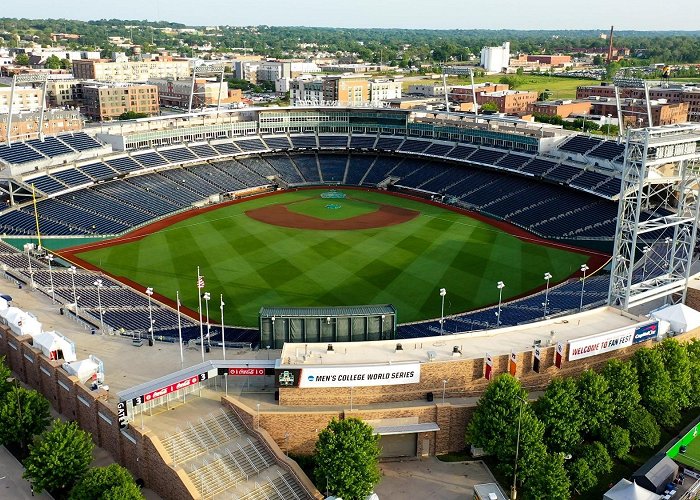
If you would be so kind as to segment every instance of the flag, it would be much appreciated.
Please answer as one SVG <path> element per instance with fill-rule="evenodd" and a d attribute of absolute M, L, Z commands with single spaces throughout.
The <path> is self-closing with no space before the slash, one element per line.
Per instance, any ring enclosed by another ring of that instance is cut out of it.
<path fill-rule="evenodd" d="M 513 351 L 511 351 L 509 362 L 509 373 L 513 376 L 517 375 L 516 374 L 517 368 L 517 354 Z"/>
<path fill-rule="evenodd" d="M 541 354 L 539 345 L 534 347 L 533 369 L 534 372 L 539 373 L 540 371 L 540 360 Z"/>
<path fill-rule="evenodd" d="M 202 289 L 206 286 L 205 285 L 204 277 L 200 275 L 197 280 L 197 285 L 198 289 Z"/>
<path fill-rule="evenodd" d="M 563 356 L 564 352 L 564 345 L 562 342 L 558 342 L 556 346 L 555 365 L 557 368 L 561 369 Z"/>
<path fill-rule="evenodd" d="M 490 354 L 486 352 L 485 365 L 485 377 L 487 380 L 491 380 L 493 375 L 493 360 Z"/>

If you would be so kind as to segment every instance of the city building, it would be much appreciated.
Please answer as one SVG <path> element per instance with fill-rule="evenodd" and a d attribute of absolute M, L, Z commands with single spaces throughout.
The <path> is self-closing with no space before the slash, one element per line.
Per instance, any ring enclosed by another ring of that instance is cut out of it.
<path fill-rule="evenodd" d="M 553 66 L 562 66 L 566 65 L 571 64 L 572 60 L 571 56 L 567 55 L 550 55 L 541 54 L 537 55 L 527 55 L 526 58 L 527 62 L 536 63 Z"/>
<path fill-rule="evenodd" d="M 402 82 L 388 79 L 373 79 L 369 81 L 369 100 L 374 103 L 386 101 L 392 99 L 398 99 L 402 97 Z"/>
<path fill-rule="evenodd" d="M 218 81 L 202 78 L 196 78 L 195 83 L 193 100 L 192 104 L 194 108 L 200 108 L 206 106 L 216 106 L 218 103 L 225 104 L 240 103 L 242 99 L 242 91 L 239 89 L 229 89 L 225 82 L 222 86 Z M 182 108 L 189 108 L 190 95 L 192 91 L 192 78 L 184 78 L 182 79 L 150 79 L 148 83 L 154 85 L 158 88 L 158 92 L 160 104 L 164 106 L 170 106 Z"/>
<path fill-rule="evenodd" d="M 503 71 L 508 68 L 510 59 L 510 42 L 504 42 L 501 46 L 493 47 L 483 47 L 481 50 L 481 55 L 480 64 L 488 73 L 498 73 Z"/>
<path fill-rule="evenodd" d="M 143 113 L 150 116 L 159 114 L 159 106 L 158 87 L 154 85 L 119 83 L 90 83 L 83 85 L 83 111 L 85 115 L 95 120 L 103 121 L 115 119 L 124 113 L 129 112 Z"/>
<path fill-rule="evenodd" d="M 52 78 L 47 81 L 47 106 L 51 107 L 72 106 L 79 106 L 82 101 L 82 91 L 83 81 L 73 78 Z"/>
<path fill-rule="evenodd" d="M 290 82 L 289 86 L 290 98 L 292 105 L 302 102 L 311 103 L 320 103 L 324 101 L 323 87 L 323 83 L 320 78 L 306 77 L 301 77 L 291 81 Z"/>
<path fill-rule="evenodd" d="M 688 111 L 689 107 L 688 103 L 669 103 L 665 101 L 652 100 L 650 103 L 653 125 L 655 126 L 679 123 L 683 123 L 688 121 Z M 621 100 L 621 109 L 625 126 L 634 126 L 645 127 L 649 126 L 646 101 L 641 99 L 626 98 Z M 605 116 L 609 114 L 613 116 L 617 116 L 617 107 L 615 99 L 605 98 L 590 99 L 591 105 L 591 113 L 595 115 Z"/>
<path fill-rule="evenodd" d="M 459 103 L 468 101 L 473 102 L 472 90 L 476 91 L 477 97 L 480 93 L 497 92 L 505 91 L 509 90 L 509 85 L 496 83 L 484 82 L 486 83 L 476 84 L 473 90 L 471 85 L 459 86 L 454 86 L 450 88 L 449 97 L 451 101 Z"/>
<path fill-rule="evenodd" d="M 36 111 L 42 107 L 42 88 L 33 88 L 29 86 L 17 86 L 14 91 L 14 95 L 12 95 L 12 87 L 0 87 L 0 113 L 5 113 L 9 112 L 10 104 L 10 99 L 12 99 L 12 106 L 13 112 L 30 111 Z"/>
<path fill-rule="evenodd" d="M 55 135 L 63 132 L 78 131 L 82 129 L 84 121 L 78 109 L 48 109 L 44 111 L 43 130 L 44 135 Z M 40 111 L 13 114 L 11 127 L 12 129 L 11 135 L 13 141 L 18 140 L 25 140 L 38 138 L 39 134 L 39 125 Z M 0 142 L 7 141 L 7 112 L 0 114 Z"/>
<path fill-rule="evenodd" d="M 590 113 L 592 104 L 591 101 L 585 100 L 558 100 L 554 101 L 537 101 L 531 104 L 529 111 L 532 113 L 553 116 L 559 116 L 562 118 L 567 118 L 573 114 L 581 114 L 585 115 Z"/>
<path fill-rule="evenodd" d="M 427 97 L 443 96 L 445 93 L 445 85 L 423 84 L 412 84 L 408 86 L 408 94 L 413 95 L 419 95 Z M 448 91 L 453 87 L 447 86 Z"/>
<path fill-rule="evenodd" d="M 97 60 L 74 60 L 72 64 L 74 77 L 83 80 L 94 80 L 106 82 L 145 82 L 154 78 L 183 78 L 191 76 L 191 63 L 184 59 L 174 59 L 168 56 L 159 56 L 154 59 L 146 61 L 137 61 L 115 62 L 103 59 Z"/>
<path fill-rule="evenodd" d="M 503 91 L 485 92 L 481 92 L 477 94 L 477 102 L 480 107 L 487 103 L 495 103 L 500 113 L 513 114 L 528 112 L 530 105 L 536 101 L 539 93 L 530 91 L 502 90 Z"/>
<path fill-rule="evenodd" d="M 649 87 L 649 98 L 653 100 L 662 101 L 669 103 L 686 103 L 688 106 L 688 121 L 695 122 L 700 122 L 700 87 L 693 84 L 672 83 L 668 85 Z M 600 85 L 582 86 L 577 88 L 577 99 L 583 99 L 593 97 L 600 97 L 614 99 L 615 95 L 614 85 L 606 83 L 601 83 Z M 625 88 L 620 88 L 619 92 L 621 98 L 637 99 L 645 99 L 645 93 L 642 87 L 629 87 Z"/>
<path fill-rule="evenodd" d="M 342 75 L 343 76 L 328 76 L 322 80 L 323 96 L 323 100 L 327 102 L 336 102 L 342 105 L 365 104 L 369 99 L 369 84 L 368 79 L 363 77 Z"/>

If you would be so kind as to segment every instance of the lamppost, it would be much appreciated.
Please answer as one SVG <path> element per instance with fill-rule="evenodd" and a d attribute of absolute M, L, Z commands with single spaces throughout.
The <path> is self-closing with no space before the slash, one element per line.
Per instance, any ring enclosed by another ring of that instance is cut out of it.
<path fill-rule="evenodd" d="M 606 123 L 607 127 L 606 128 L 606 140 L 608 140 L 611 126 L 611 114 L 607 114 L 607 118 Z"/>
<path fill-rule="evenodd" d="M 260 427 L 260 403 L 257 403 L 257 429 L 261 428 Z"/>
<path fill-rule="evenodd" d="M 652 248 L 648 246 L 644 246 L 642 250 L 643 256 L 643 268 L 642 281 L 644 281 L 646 277 L 646 269 L 648 257 L 648 254 L 651 249 Z"/>
<path fill-rule="evenodd" d="M 443 335 L 444 331 L 444 305 L 446 293 L 447 293 L 445 288 L 441 288 L 439 292 L 439 293 L 441 297 L 441 310 L 440 331 L 440 335 Z"/>
<path fill-rule="evenodd" d="M 546 289 L 545 300 L 543 304 L 544 312 L 543 318 L 547 316 L 548 308 L 548 295 L 550 280 L 553 276 L 548 272 L 547 271 L 544 275 L 544 279 L 546 280 Z"/>
<path fill-rule="evenodd" d="M 221 323 L 222 345 L 222 351 L 223 359 L 225 360 L 226 359 L 225 348 L 225 331 L 224 312 L 224 308 L 225 304 L 223 300 L 223 294 L 221 294 L 220 299 L 220 305 Z"/>
<path fill-rule="evenodd" d="M 502 291 L 505 286 L 504 282 L 500 280 L 497 284 L 497 287 L 499 291 L 499 300 L 497 314 L 497 327 L 500 327 L 501 321 L 502 299 Z"/>
<path fill-rule="evenodd" d="M 30 275 L 30 287 L 33 288 L 34 286 L 33 270 L 31 260 L 30 251 L 32 247 L 32 244 L 28 243 L 24 245 L 24 249 L 26 250 L 27 254 L 28 263 L 28 267 Z"/>
<path fill-rule="evenodd" d="M 383 313 L 381 316 L 381 330 L 380 337 L 383 341 L 384 337 L 384 324 L 385 316 Z"/>
<path fill-rule="evenodd" d="M 101 299 L 100 290 L 103 285 L 103 281 L 101 279 L 97 279 L 94 283 L 94 284 L 97 288 L 98 309 L 99 311 L 100 316 L 101 332 L 104 333 L 104 329 L 103 312 L 101 303 Z"/>
<path fill-rule="evenodd" d="M 590 269 L 589 268 L 586 264 L 582 264 L 580 268 L 583 274 L 582 281 L 581 293 L 580 302 L 580 306 L 579 311 L 581 311 L 583 306 L 583 300 L 585 288 L 586 271 Z"/>
<path fill-rule="evenodd" d="M 515 455 L 514 472 L 513 479 L 513 483 L 511 487 L 511 500 L 516 500 L 517 496 L 517 488 L 516 484 L 517 476 L 517 470 L 519 450 L 520 433 L 521 429 L 521 424 L 522 412 L 523 404 L 528 402 L 520 396 L 517 396 L 519 403 L 518 425 L 517 430 L 516 448 Z"/>
<path fill-rule="evenodd" d="M 668 269 L 670 257 L 670 246 L 672 242 L 672 238 L 668 237 L 665 237 L 664 242 L 666 245 L 666 250 L 665 265 Z"/>
<path fill-rule="evenodd" d="M 211 297 L 209 292 L 205 292 L 203 297 L 205 301 L 206 318 L 207 332 L 207 346 L 211 345 L 210 344 L 210 330 L 209 309 L 208 305 Z"/>
<path fill-rule="evenodd" d="M 277 345 L 275 335 L 275 323 L 276 317 L 274 316 L 271 317 L 272 340 L 275 345 Z"/>
<path fill-rule="evenodd" d="M 76 293 L 75 276 L 77 272 L 77 270 L 75 266 L 70 266 L 69 271 L 70 269 L 72 284 L 72 288 L 75 307 L 75 311 L 76 318 L 78 315 L 78 298 Z"/>
<path fill-rule="evenodd" d="M 51 291 L 52 303 L 55 303 L 55 293 L 52 272 L 52 263 L 54 259 L 54 258 L 53 254 L 49 253 L 45 257 L 48 262 L 50 283 Z"/>
<path fill-rule="evenodd" d="M 148 298 L 149 326 L 148 331 L 150 333 L 150 337 L 149 341 L 150 345 L 154 345 L 154 321 L 152 315 L 152 296 L 154 292 L 152 287 L 147 287 L 146 291 Z"/>
<path fill-rule="evenodd" d="M 445 401 L 445 397 L 446 387 L 447 380 L 443 380 L 443 385 L 442 398 L 442 402 L 444 405 Z"/>

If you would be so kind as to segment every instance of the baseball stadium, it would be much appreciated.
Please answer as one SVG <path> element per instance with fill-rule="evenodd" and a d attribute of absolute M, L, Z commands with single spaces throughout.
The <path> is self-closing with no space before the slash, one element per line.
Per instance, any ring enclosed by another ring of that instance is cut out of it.
<path fill-rule="evenodd" d="M 19 377 L 45 394 L 60 413 L 78 421 L 112 456 L 163 498 L 322 498 L 317 488 L 288 455 L 311 454 L 319 431 L 333 418 L 358 417 L 370 423 L 381 437 L 383 458 L 416 457 L 460 451 L 474 403 L 494 374 L 510 371 L 530 390 L 542 389 L 553 377 L 575 374 L 617 357 L 622 359 L 668 335 L 696 339 L 700 325 L 668 318 L 700 303 L 693 281 L 693 265 L 698 215 L 698 125 L 677 125 L 628 130 L 624 138 L 606 139 L 512 118 L 436 112 L 318 106 L 214 111 L 102 124 L 79 132 L 19 140 L 0 146 L 0 235 L 0 260 L 11 301 L 0 302 L 0 353 Z"/>

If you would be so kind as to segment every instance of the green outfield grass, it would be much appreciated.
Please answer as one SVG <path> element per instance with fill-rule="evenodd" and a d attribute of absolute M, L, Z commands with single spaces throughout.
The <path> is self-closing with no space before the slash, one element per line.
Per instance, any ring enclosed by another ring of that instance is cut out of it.
<path fill-rule="evenodd" d="M 668 455 L 676 461 L 680 463 L 688 466 L 700 472 L 700 439 L 696 430 L 692 430 L 669 451 Z M 678 449 L 684 444 L 687 448 L 685 453 L 678 452 Z M 697 425 L 695 429 L 699 428 Z"/>
<path fill-rule="evenodd" d="M 81 253 L 79 257 L 117 276 L 123 276 L 172 299 L 180 289 L 183 305 L 197 309 L 196 266 L 200 266 L 208 290 L 215 299 L 209 310 L 218 322 L 219 293 L 224 293 L 226 323 L 250 326 L 257 325 L 257 314 L 261 306 L 307 306 L 391 303 L 396 306 L 400 322 L 440 317 L 440 287 L 448 288 L 444 313 L 449 314 L 481 307 L 498 301 L 497 281 L 505 281 L 504 300 L 543 285 L 542 274 L 549 271 L 557 282 L 574 273 L 588 258 L 582 254 L 523 241 L 499 229 L 466 216 L 433 205 L 372 191 L 345 190 L 350 198 L 343 200 L 320 199 L 321 190 L 302 190 L 247 201 L 197 215 L 139 240 Z M 397 225 L 370 230 L 305 230 L 284 228 L 256 221 L 246 216 L 244 211 L 282 202 L 315 217 L 336 219 L 346 210 L 355 215 L 376 209 L 378 202 L 420 211 L 419 217 Z M 327 203 L 339 203 L 339 210 L 325 209 Z"/>

